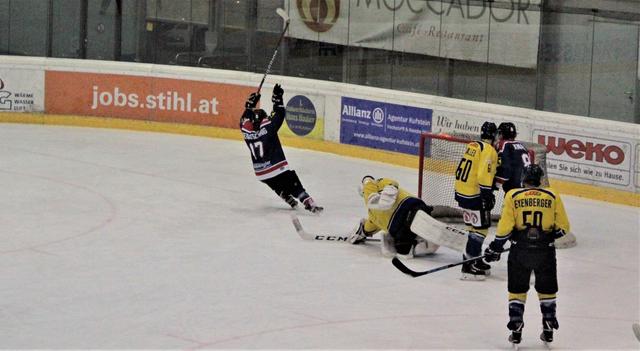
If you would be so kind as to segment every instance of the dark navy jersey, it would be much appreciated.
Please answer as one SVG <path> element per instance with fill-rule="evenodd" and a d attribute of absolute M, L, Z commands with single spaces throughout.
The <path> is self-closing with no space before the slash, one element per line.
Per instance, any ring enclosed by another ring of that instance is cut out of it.
<path fill-rule="evenodd" d="M 498 165 L 496 175 L 496 183 L 502 184 L 502 188 L 505 193 L 514 188 L 522 188 L 523 186 L 522 182 L 523 178 L 524 168 L 533 162 L 533 155 L 529 153 L 526 147 L 518 141 L 508 140 L 500 140 L 497 147 L 498 155 Z"/>
<path fill-rule="evenodd" d="M 263 119 L 258 129 L 255 129 L 250 117 L 254 112 L 248 109 L 244 113 L 240 121 L 240 127 L 246 143 L 251 152 L 254 171 L 259 180 L 264 180 L 274 177 L 288 170 L 288 164 L 281 145 L 278 135 L 278 131 L 283 124 L 286 112 L 284 107 L 274 105 L 273 111 L 270 117 Z"/>

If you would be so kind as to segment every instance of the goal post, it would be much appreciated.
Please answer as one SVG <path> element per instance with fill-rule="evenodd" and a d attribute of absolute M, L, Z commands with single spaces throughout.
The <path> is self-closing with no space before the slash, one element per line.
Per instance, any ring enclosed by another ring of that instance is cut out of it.
<path fill-rule="evenodd" d="M 435 209 L 431 215 L 441 221 L 452 223 L 463 223 L 462 216 L 462 211 L 458 206 L 454 196 L 455 171 L 468 143 L 478 138 L 470 134 L 458 134 L 452 135 L 426 132 L 421 134 L 419 151 L 418 196 Z M 541 166 L 545 173 L 542 182 L 543 187 L 549 185 L 546 166 L 546 154 L 547 150 L 544 145 L 520 141 L 529 150 L 532 157 L 532 161 Z M 504 192 L 500 190 L 495 192 L 496 198 L 496 203 L 491 213 L 492 221 L 498 222 L 503 204 Z M 575 236 L 570 233 L 565 241 L 572 242 L 566 245 L 557 241 L 555 245 L 567 247 L 575 245 Z"/>

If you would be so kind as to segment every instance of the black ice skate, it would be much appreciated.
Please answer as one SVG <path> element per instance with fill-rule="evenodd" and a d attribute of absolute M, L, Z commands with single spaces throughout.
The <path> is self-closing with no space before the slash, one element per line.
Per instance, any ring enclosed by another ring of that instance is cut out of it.
<path fill-rule="evenodd" d="M 461 270 L 462 273 L 461 280 L 469 280 L 482 281 L 486 279 L 487 272 L 476 265 L 477 259 L 476 261 L 464 263 Z"/>
<path fill-rule="evenodd" d="M 557 320 L 543 320 L 542 325 L 543 323 L 543 330 L 541 334 L 540 335 L 540 339 L 545 343 L 551 343 L 553 340 L 553 329 L 557 329 L 558 325 Z"/>
<path fill-rule="evenodd" d="M 514 323 L 517 325 L 512 326 L 513 329 L 509 328 L 513 331 L 512 332 L 508 339 L 514 346 L 520 343 L 521 343 L 522 337 L 522 331 L 524 324 L 525 323 Z"/>
<path fill-rule="evenodd" d="M 312 212 L 310 213 L 318 214 L 322 212 L 324 208 L 320 206 L 317 206 L 314 200 L 310 197 L 306 198 L 303 202 L 305 206 L 305 210 Z"/>
<path fill-rule="evenodd" d="M 318 214 L 322 212 L 324 208 L 320 206 L 305 206 L 305 209 L 315 214 Z"/>
<path fill-rule="evenodd" d="M 293 209 L 295 209 L 297 207 L 298 203 L 295 198 L 291 194 L 287 194 L 281 193 L 279 196 Z"/>
<path fill-rule="evenodd" d="M 474 260 L 474 264 L 477 269 L 484 271 L 485 276 L 490 276 L 491 273 L 490 268 L 491 270 L 491 266 L 485 262 L 484 261 L 483 259 L 479 259 L 475 261 Z"/>

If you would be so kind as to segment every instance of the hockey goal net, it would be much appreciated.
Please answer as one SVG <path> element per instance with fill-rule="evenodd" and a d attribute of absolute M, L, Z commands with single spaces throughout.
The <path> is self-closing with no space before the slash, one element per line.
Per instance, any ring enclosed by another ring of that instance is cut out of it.
<path fill-rule="evenodd" d="M 455 171 L 468 143 L 476 139 L 472 135 L 462 134 L 450 135 L 446 134 L 425 133 L 421 134 L 420 152 L 420 163 L 419 167 L 418 194 L 426 203 L 434 207 L 432 216 L 444 222 L 457 223 L 463 223 L 462 216 L 462 211 L 458 206 L 454 196 Z M 545 173 L 542 182 L 544 187 L 548 185 L 546 162 L 546 146 L 539 144 L 520 141 L 531 152 L 533 162 L 541 166 Z M 499 220 L 505 194 L 500 190 L 495 193 L 496 203 L 492 213 L 492 221 L 496 222 Z M 568 247 L 575 245 L 575 238 L 572 233 L 570 238 L 566 238 L 574 243 L 562 246 Z"/>

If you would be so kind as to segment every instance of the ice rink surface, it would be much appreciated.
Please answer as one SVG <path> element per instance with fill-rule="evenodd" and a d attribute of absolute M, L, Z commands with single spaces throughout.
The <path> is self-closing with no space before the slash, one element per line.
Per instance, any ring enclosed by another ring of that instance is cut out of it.
<path fill-rule="evenodd" d="M 506 255 L 495 265 L 487 282 L 461 281 L 459 267 L 414 279 L 401 274 L 381 255 L 377 243 L 360 246 L 300 240 L 289 219 L 291 210 L 253 175 L 248 149 L 243 142 L 164 134 L 82 128 L 0 125 L 0 197 L 2 230 L 0 244 L 0 349 L 184 349 L 509 349 L 507 326 Z M 639 244 L 640 209 L 567 196 L 563 197 L 579 246 L 558 252 L 559 279 L 558 314 L 560 325 L 552 349 L 638 349 L 640 345 L 632 333 L 631 324 L 639 319 Z M 287 157 L 311 195 L 327 210 L 320 217 L 298 212 L 308 231 L 345 234 L 366 214 L 355 188 L 364 174 L 394 178 L 413 193 L 417 187 L 417 170 L 286 147 Z M 521 350 L 540 349 L 541 316 L 534 288 L 529 292 Z M 461 255 L 442 247 L 434 256 L 406 262 L 412 268 L 422 270 L 458 261 Z"/>

